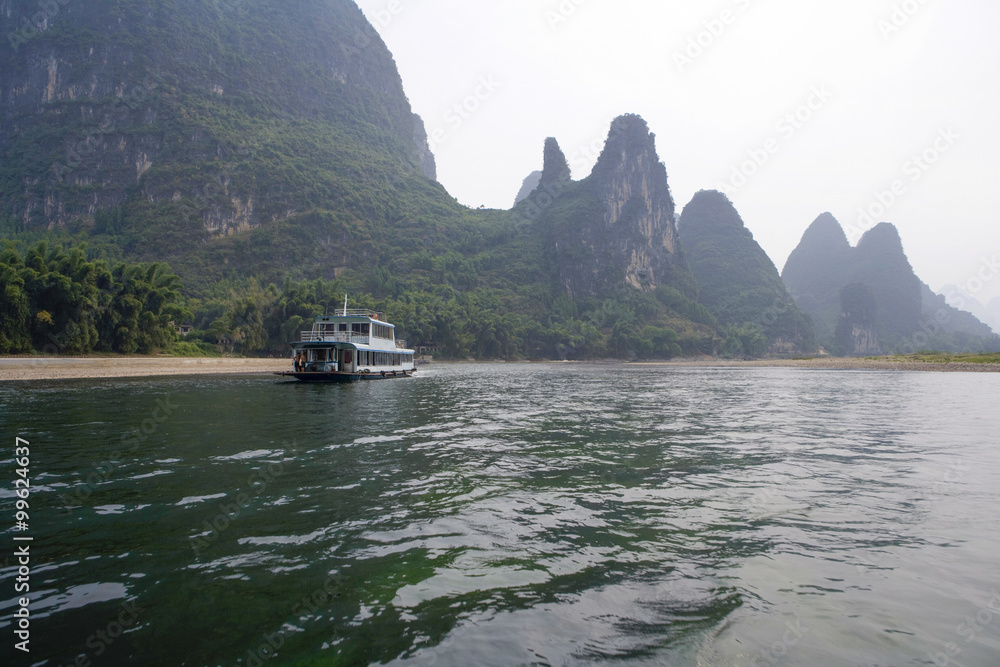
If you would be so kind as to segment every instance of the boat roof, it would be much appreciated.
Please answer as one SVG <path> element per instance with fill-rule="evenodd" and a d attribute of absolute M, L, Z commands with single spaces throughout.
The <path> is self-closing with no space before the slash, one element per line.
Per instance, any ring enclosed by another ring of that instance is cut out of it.
<path fill-rule="evenodd" d="M 314 323 L 326 323 L 338 321 L 349 320 L 367 319 L 388 327 L 394 328 L 396 326 L 381 319 L 385 316 L 377 312 L 365 309 L 357 309 L 355 310 L 339 311 L 337 314 L 318 316 L 314 319 Z"/>

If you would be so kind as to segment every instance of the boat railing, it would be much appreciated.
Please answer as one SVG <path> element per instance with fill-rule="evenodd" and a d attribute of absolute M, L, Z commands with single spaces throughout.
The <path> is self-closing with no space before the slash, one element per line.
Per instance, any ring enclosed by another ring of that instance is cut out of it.
<path fill-rule="evenodd" d="M 366 335 L 356 334 L 349 332 L 331 332 L 301 331 L 300 336 L 300 342 L 341 343 L 349 343 L 365 345 L 369 344 L 370 337 Z"/>
<path fill-rule="evenodd" d="M 317 319 L 320 320 L 328 320 L 337 317 L 367 317 L 375 320 L 382 321 L 382 313 L 369 309 L 348 309 L 345 311 L 342 309 L 338 309 L 332 313 Z"/>

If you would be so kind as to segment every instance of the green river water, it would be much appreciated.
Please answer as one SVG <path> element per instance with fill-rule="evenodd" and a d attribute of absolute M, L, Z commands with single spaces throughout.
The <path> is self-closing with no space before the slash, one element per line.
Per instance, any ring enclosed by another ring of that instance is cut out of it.
<path fill-rule="evenodd" d="M 11 383 L 0 386 L 2 560 L 0 572 L 0 664 L 9 665 L 580 665 L 999 665 L 1000 661 L 1000 375 L 559 364 L 427 366 L 413 379 L 334 386 L 305 386 L 266 376 Z M 15 536 L 30 536 L 30 654 L 15 650 L 18 602 Z M 30 442 L 28 531 L 15 531 L 15 437 Z"/>

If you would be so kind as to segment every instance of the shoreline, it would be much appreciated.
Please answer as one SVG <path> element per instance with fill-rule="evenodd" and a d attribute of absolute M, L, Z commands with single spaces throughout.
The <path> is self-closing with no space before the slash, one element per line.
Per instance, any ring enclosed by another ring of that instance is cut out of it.
<path fill-rule="evenodd" d="M 0 357 L 0 381 L 28 381 L 53 380 L 127 378 L 194 375 L 217 376 L 267 374 L 288 369 L 289 359 L 254 358 L 108 357 Z M 946 363 L 933 363 L 913 361 L 892 361 L 883 359 L 843 358 L 732 360 L 702 358 L 641 362 L 622 362 L 617 360 L 574 362 L 505 362 L 516 363 L 614 364 L 668 368 L 791 368 L 821 370 L 899 371 L 908 372 L 1000 372 L 1000 364 L 982 364 L 958 362 Z M 451 365 L 471 362 L 442 362 L 433 365 Z"/>
<path fill-rule="evenodd" d="M 265 374 L 289 369 L 291 361 L 287 359 L 235 358 L 223 357 L 28 357 L 2 357 L 0 361 L 0 382 L 8 381 L 131 378 L 194 375 L 234 375 Z"/>
<path fill-rule="evenodd" d="M 634 365 L 645 365 L 690 367 L 749 368 L 794 368 L 820 370 L 861 370 L 884 371 L 935 372 L 1000 372 L 1000 364 L 959 362 L 941 363 L 906 360 L 894 360 L 874 358 L 816 358 L 812 359 L 774 359 L 752 360 L 696 359 L 659 362 L 630 362 Z"/>

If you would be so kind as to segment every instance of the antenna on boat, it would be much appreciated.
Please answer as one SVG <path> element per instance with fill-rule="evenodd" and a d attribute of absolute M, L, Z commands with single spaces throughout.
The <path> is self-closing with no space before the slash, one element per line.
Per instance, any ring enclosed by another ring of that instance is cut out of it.
<path fill-rule="evenodd" d="M 346 293 L 345 294 L 344 305 L 343 312 L 343 316 L 347 317 L 347 307 L 348 297 Z"/>

